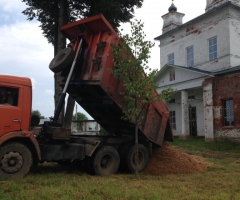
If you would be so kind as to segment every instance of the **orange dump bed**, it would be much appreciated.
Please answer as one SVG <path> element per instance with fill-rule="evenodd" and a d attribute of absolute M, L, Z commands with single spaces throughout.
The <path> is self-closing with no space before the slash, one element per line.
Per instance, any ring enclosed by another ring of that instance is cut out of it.
<path fill-rule="evenodd" d="M 67 38 L 71 41 L 77 38 L 79 34 L 84 34 L 84 42 L 82 46 L 82 50 L 74 70 L 74 74 L 71 80 L 67 91 L 71 97 L 75 99 L 78 104 L 82 107 L 108 132 L 115 135 L 128 134 L 134 135 L 134 126 L 135 125 L 121 119 L 122 115 L 122 109 L 117 105 L 121 105 L 124 101 L 123 97 L 119 92 L 124 90 L 122 84 L 110 73 L 108 69 L 113 67 L 113 59 L 111 51 L 111 44 L 118 40 L 120 38 L 105 18 L 101 15 L 88 18 L 71 23 L 61 27 L 61 31 L 65 34 Z M 139 126 L 139 132 L 147 137 L 149 140 L 158 145 L 162 145 L 164 139 L 169 141 L 173 138 L 169 122 L 169 113 L 166 106 L 163 102 L 151 103 L 144 111 L 142 123 Z"/>

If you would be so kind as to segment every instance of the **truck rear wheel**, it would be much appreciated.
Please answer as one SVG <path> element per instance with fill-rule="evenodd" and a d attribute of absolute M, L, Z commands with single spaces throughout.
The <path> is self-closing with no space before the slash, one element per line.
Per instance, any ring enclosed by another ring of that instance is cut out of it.
<path fill-rule="evenodd" d="M 31 167 L 33 163 L 32 155 L 29 149 L 24 145 L 20 143 L 15 142 L 13 143 L 9 143 L 5 145 L 0 147 L 0 179 L 8 179 L 19 178 L 25 176 L 29 172 Z"/>
<path fill-rule="evenodd" d="M 69 48 L 66 48 L 60 51 L 52 60 L 49 65 L 50 70 L 54 72 L 55 73 L 57 73 L 61 71 L 66 67 L 70 65 L 73 61 L 74 60 L 75 52 L 71 49 L 73 48 L 67 47 Z"/>
<path fill-rule="evenodd" d="M 138 172 L 142 172 L 144 170 L 148 163 L 149 159 L 149 154 L 147 149 L 145 145 L 141 144 L 138 144 Z M 135 163 L 135 158 L 136 150 L 135 145 L 131 145 L 127 153 L 125 158 L 127 162 L 125 162 L 127 166 L 126 166 L 129 172 L 134 173 L 136 164 Z"/>
<path fill-rule="evenodd" d="M 115 174 L 118 170 L 120 162 L 120 157 L 117 150 L 114 147 L 110 146 L 104 146 L 98 150 L 94 156 L 93 154 L 92 163 L 93 164 L 92 166 L 95 174 L 98 175 L 108 175 Z"/>

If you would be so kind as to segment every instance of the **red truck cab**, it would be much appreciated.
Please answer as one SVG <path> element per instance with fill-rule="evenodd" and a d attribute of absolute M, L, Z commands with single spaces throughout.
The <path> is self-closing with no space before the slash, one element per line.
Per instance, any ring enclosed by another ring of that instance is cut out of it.
<path fill-rule="evenodd" d="M 23 174 L 21 170 L 26 170 L 27 173 L 30 168 L 35 161 L 37 162 L 40 157 L 40 151 L 38 143 L 34 135 L 31 131 L 31 125 L 30 127 L 31 119 L 32 93 L 32 87 L 31 80 L 28 78 L 6 75 L 0 75 L 0 113 L 1 117 L 0 124 L 0 147 L 1 145 L 0 154 L 0 176 L 4 178 L 4 176 L 9 177 L 13 176 L 14 178 L 22 175 Z M 22 161 L 27 157 L 28 159 L 28 167 L 24 166 L 25 162 Z M 18 150 L 19 148 L 19 153 L 15 153 L 14 149 Z M 1 174 L 2 171 L 6 173 Z M 11 148 L 11 151 L 7 150 Z M 34 160 L 33 156 L 35 156 L 35 160 Z"/>
<path fill-rule="evenodd" d="M 14 131 L 29 131 L 30 129 L 31 110 L 32 94 L 31 90 L 32 88 L 31 81 L 29 78 L 25 78 L 13 76 L 4 75 L 0 75 L 0 90 L 2 89 L 6 90 L 7 96 L 7 102 L 5 103 L 1 103 L 0 101 L 0 114 L 5 117 L 1 117 L 0 124 L 0 137 L 6 134 L 10 133 Z"/>

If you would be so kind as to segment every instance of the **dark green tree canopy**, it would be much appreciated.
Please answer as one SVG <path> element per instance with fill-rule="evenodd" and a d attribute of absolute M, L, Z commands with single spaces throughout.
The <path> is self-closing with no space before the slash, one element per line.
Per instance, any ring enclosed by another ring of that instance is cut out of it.
<path fill-rule="evenodd" d="M 134 8 L 141 8 L 142 6 L 143 0 L 97 0 L 65 0 L 66 16 L 66 23 L 72 22 L 78 19 L 82 19 L 88 17 L 98 14 L 103 14 L 113 27 L 116 31 L 120 24 L 121 23 L 129 21 L 134 15 Z M 54 38 L 56 39 L 54 35 L 54 29 L 58 23 L 59 13 L 59 0 L 40 0 L 22 0 L 22 2 L 26 3 L 29 7 L 24 10 L 22 14 L 26 15 L 28 20 L 36 19 L 41 22 L 40 26 L 43 31 L 43 35 L 48 39 L 48 42 L 54 44 Z"/>
<path fill-rule="evenodd" d="M 38 110 L 32 110 L 32 115 L 37 115 L 40 119 L 44 119 L 45 117 L 41 115 L 40 111 Z"/>
<path fill-rule="evenodd" d="M 77 121 L 82 120 L 88 120 L 88 118 L 84 113 L 78 112 L 77 113 L 73 115 L 72 120 L 79 120 Z"/>

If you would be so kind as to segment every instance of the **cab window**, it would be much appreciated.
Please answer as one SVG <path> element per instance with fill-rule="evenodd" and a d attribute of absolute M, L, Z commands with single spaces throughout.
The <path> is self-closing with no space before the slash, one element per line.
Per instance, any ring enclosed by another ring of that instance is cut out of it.
<path fill-rule="evenodd" d="M 19 90 L 18 88 L 4 87 L 0 86 L 0 105 L 11 106 L 18 106 L 18 98 Z"/>

